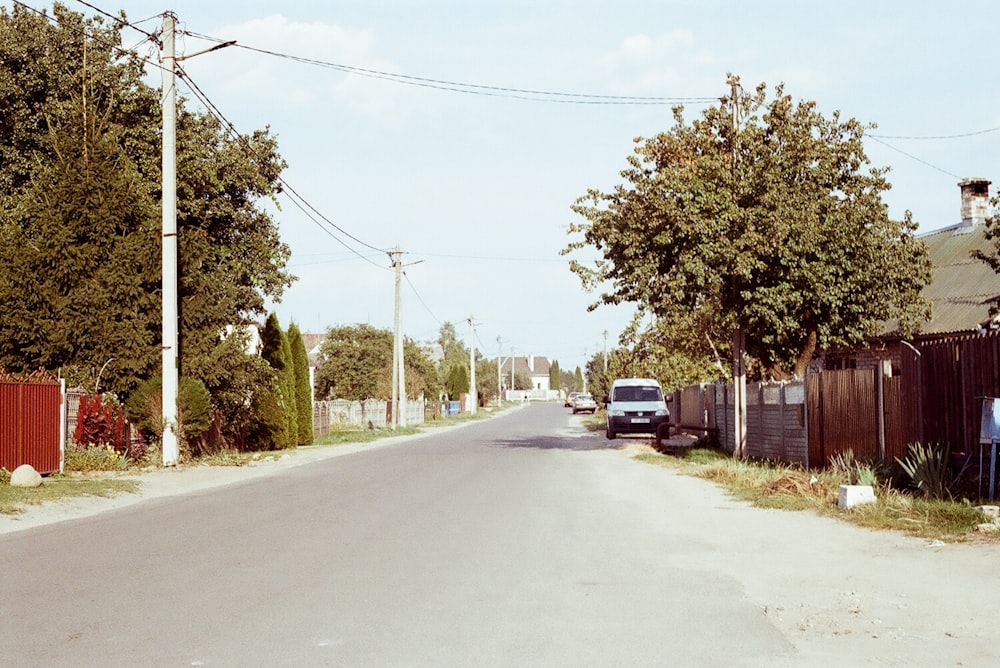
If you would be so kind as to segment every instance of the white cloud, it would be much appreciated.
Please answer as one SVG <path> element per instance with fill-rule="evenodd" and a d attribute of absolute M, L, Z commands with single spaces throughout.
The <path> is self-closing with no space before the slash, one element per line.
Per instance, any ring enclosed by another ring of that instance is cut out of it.
<path fill-rule="evenodd" d="M 399 73 L 400 67 L 377 56 L 375 36 L 373 30 L 344 27 L 320 21 L 297 22 L 278 14 L 221 27 L 214 35 L 222 39 L 235 39 L 238 45 L 249 48 L 232 48 L 187 61 L 184 65 L 198 85 L 212 97 L 225 100 L 227 107 L 235 106 L 253 110 L 265 118 L 274 116 L 274 111 L 309 114 L 317 108 L 345 111 L 384 121 L 396 121 L 406 106 L 399 103 L 405 88 L 327 66 L 298 61 L 302 59 L 375 71 Z M 191 53 L 204 48 L 204 44 L 189 37 L 182 48 Z M 290 61 L 284 55 L 296 57 Z"/>

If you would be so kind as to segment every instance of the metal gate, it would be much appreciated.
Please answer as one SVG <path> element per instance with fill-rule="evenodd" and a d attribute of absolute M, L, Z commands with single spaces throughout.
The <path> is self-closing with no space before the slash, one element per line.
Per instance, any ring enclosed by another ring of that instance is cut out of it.
<path fill-rule="evenodd" d="M 23 464 L 29 464 L 42 474 L 57 472 L 62 468 L 63 418 L 62 384 L 58 383 L 29 383 L 1 382 L 0 387 L 0 467 L 11 471 Z"/>

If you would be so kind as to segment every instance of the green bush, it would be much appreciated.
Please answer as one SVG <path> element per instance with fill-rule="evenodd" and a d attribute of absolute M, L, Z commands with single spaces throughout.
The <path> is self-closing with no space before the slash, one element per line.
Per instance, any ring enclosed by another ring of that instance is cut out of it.
<path fill-rule="evenodd" d="M 950 463 L 950 449 L 947 444 L 937 446 L 915 443 L 908 445 L 908 455 L 903 459 L 896 459 L 910 479 L 914 487 L 926 497 L 934 499 L 940 499 L 951 498 L 950 489 L 955 480 Z"/>
<path fill-rule="evenodd" d="M 64 453 L 64 467 L 66 471 L 78 471 L 82 472 L 99 471 L 118 471 L 127 470 L 131 460 L 124 454 L 119 452 L 110 444 L 97 444 L 88 446 L 68 446 Z"/>
<path fill-rule="evenodd" d="M 11 473 L 7 469 L 0 467 L 0 484 L 10 484 Z"/>
<path fill-rule="evenodd" d="M 859 485 L 878 486 L 878 477 L 875 466 L 869 463 L 858 460 L 851 449 L 831 456 L 829 462 L 829 468 L 834 474 L 842 477 L 848 485 Z"/>
<path fill-rule="evenodd" d="M 182 447 L 189 452 L 197 449 L 198 442 L 202 434 L 207 431 L 211 423 L 212 408 L 211 397 L 204 384 L 199 380 L 183 376 L 179 381 L 177 404 L 177 433 Z M 138 388 L 131 394 L 126 402 L 126 407 L 130 421 L 137 424 L 146 443 L 160 443 L 163 431 L 162 408 L 162 377 L 155 376 L 140 384 Z"/>

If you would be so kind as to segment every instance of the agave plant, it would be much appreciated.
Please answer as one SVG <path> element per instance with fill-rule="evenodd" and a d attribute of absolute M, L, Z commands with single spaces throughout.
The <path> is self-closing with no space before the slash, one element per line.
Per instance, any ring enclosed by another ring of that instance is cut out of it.
<path fill-rule="evenodd" d="M 917 489 L 927 497 L 935 499 L 951 498 L 950 487 L 954 481 L 954 477 L 950 464 L 950 449 L 947 444 L 925 445 L 918 443 L 908 444 L 908 455 L 903 459 L 895 458 Z"/>

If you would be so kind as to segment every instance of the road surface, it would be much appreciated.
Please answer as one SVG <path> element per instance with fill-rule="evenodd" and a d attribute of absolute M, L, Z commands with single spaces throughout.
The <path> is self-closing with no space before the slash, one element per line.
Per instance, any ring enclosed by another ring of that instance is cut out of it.
<path fill-rule="evenodd" d="M 1000 664 L 1000 633 L 994 614 L 1000 600 L 999 551 L 995 546 L 937 545 L 800 513 L 758 510 L 732 500 L 712 484 L 635 461 L 622 452 L 623 438 L 611 443 L 558 404 L 536 404 L 462 428 L 355 450 L 222 486 L 155 498 L 87 517 L 0 534 L 0 665 L 19 666 L 992 666 Z"/>

